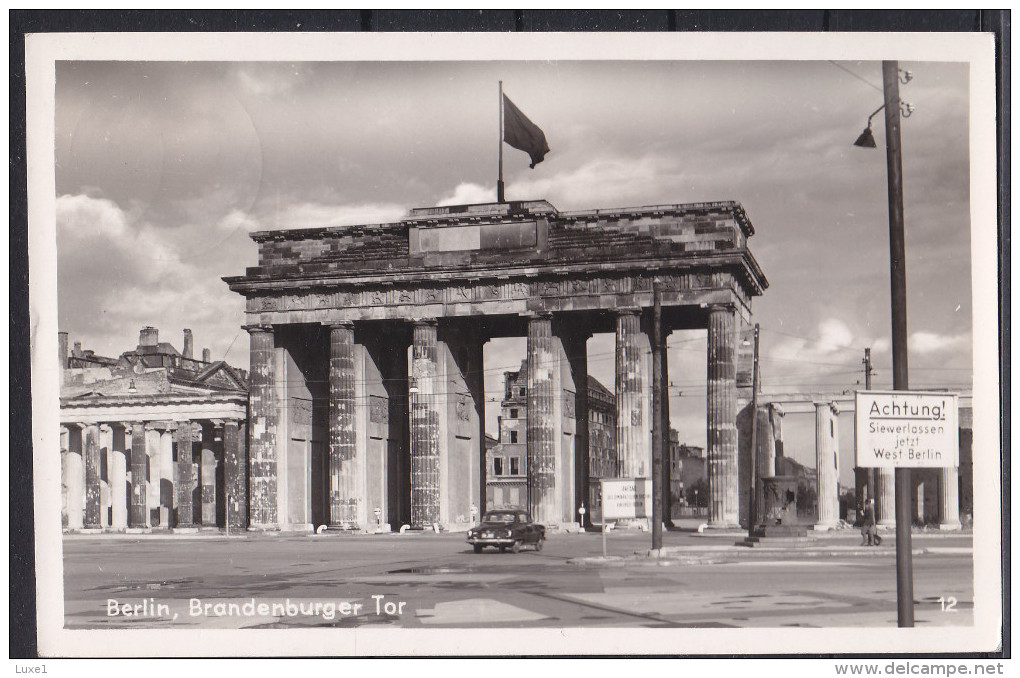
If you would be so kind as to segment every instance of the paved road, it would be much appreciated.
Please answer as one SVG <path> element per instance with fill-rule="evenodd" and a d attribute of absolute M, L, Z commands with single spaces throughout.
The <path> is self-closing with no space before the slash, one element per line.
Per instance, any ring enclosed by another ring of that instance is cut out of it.
<path fill-rule="evenodd" d="M 601 537 L 596 534 L 552 534 L 542 552 L 473 554 L 460 534 L 428 534 L 370 536 L 176 537 L 65 537 L 65 616 L 67 628 L 254 628 L 396 626 L 411 628 L 490 627 L 827 627 L 896 625 L 896 589 L 893 538 L 877 549 L 859 549 L 856 535 L 817 539 L 818 548 L 769 552 L 733 547 L 734 537 L 668 533 L 666 543 L 674 557 L 660 561 L 632 556 L 650 546 L 649 534 L 611 533 L 609 539 L 610 561 L 601 561 Z M 973 579 L 969 537 L 914 536 L 914 579 L 917 626 L 973 624 Z"/>

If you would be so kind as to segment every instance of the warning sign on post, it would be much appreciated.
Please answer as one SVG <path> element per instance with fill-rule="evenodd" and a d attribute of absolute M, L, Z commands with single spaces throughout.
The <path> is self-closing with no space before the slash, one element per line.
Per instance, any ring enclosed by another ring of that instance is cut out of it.
<path fill-rule="evenodd" d="M 856 396 L 856 465 L 862 468 L 897 468 L 956 467 L 959 463 L 958 395 L 940 392 L 892 391 L 857 391 Z"/>
<path fill-rule="evenodd" d="M 643 478 L 630 478 L 626 479 L 601 479 L 602 505 L 602 519 L 608 521 L 613 520 L 651 517 L 652 505 L 651 484 L 650 480 Z"/>

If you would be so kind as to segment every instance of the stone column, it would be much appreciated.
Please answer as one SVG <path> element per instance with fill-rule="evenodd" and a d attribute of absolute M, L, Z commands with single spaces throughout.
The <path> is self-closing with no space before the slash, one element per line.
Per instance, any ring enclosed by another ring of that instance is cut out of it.
<path fill-rule="evenodd" d="M 877 468 L 875 473 L 876 483 L 876 518 L 878 526 L 891 527 L 896 525 L 895 510 L 895 470 L 890 468 Z"/>
<path fill-rule="evenodd" d="M 587 341 L 592 335 L 588 332 L 573 331 L 564 338 L 565 348 L 575 389 L 574 404 L 575 440 L 572 458 L 574 473 L 574 496 L 569 498 L 571 502 L 572 521 L 581 522 L 581 517 L 578 510 L 583 502 L 586 508 L 585 521 L 590 521 L 589 494 L 590 490 L 589 475 L 590 458 L 589 447 L 590 443 L 589 426 Z"/>
<path fill-rule="evenodd" d="M 484 381 L 484 345 L 489 340 L 487 335 L 476 329 L 472 334 L 473 343 L 470 353 L 470 363 L 472 368 L 465 377 L 474 402 L 475 408 L 478 414 L 478 445 L 476 462 L 478 471 L 476 491 L 478 497 L 472 502 L 476 509 L 475 520 L 480 520 L 485 510 L 486 504 L 486 442 L 485 425 L 486 419 Z"/>
<path fill-rule="evenodd" d="M 101 511 L 102 507 L 101 497 L 100 458 L 100 432 L 97 424 L 89 424 L 84 427 L 85 498 L 85 510 L 84 529 L 102 529 Z"/>
<path fill-rule="evenodd" d="M 176 528 L 188 529 L 195 527 L 194 520 L 194 508 L 193 493 L 196 486 L 194 472 L 194 440 L 191 422 L 180 422 L 176 431 L 177 458 L 177 502 L 178 506 Z"/>
<path fill-rule="evenodd" d="M 168 529 L 174 527 L 174 511 L 177 504 L 177 464 L 174 460 L 174 432 L 169 423 L 160 433 L 160 474 L 159 472 L 161 526 Z"/>
<path fill-rule="evenodd" d="M 939 522 L 941 530 L 959 530 L 961 526 L 959 515 L 959 476 L 958 467 L 946 467 L 937 469 L 938 477 Z"/>
<path fill-rule="evenodd" d="M 149 422 L 145 424 L 146 449 L 149 459 L 149 473 L 147 491 L 147 503 L 149 511 L 149 524 L 153 527 L 166 527 L 166 523 L 162 519 L 162 448 L 162 433 L 155 422 Z"/>
<path fill-rule="evenodd" d="M 66 502 L 67 530 L 80 530 L 84 527 L 85 479 L 84 461 L 82 451 L 82 429 L 75 424 L 70 427 L 62 427 L 62 431 L 67 430 L 67 446 L 64 454 L 63 475 L 63 480 Z"/>
<path fill-rule="evenodd" d="M 112 502 L 110 476 L 112 455 L 113 433 L 111 425 L 103 423 L 99 427 L 99 458 L 100 480 L 100 518 L 101 526 L 105 529 L 110 528 L 110 518 Z"/>
<path fill-rule="evenodd" d="M 338 529 L 356 528 L 358 521 L 358 502 L 361 498 L 358 489 L 355 414 L 355 363 L 354 328 L 352 323 L 344 323 L 330 326 L 329 389 L 329 526 Z"/>
<path fill-rule="evenodd" d="M 481 451 L 484 447 L 484 437 L 480 438 L 484 408 L 483 390 L 481 381 L 482 365 L 482 342 L 476 320 L 458 321 L 441 322 L 438 327 L 438 391 L 444 395 L 438 399 L 440 451 L 440 521 L 446 525 L 471 523 L 471 507 L 478 501 L 483 467 Z"/>
<path fill-rule="evenodd" d="M 616 323 L 616 348 L 615 355 L 616 371 L 617 445 L 620 477 L 651 477 L 651 429 L 652 419 L 649 405 L 650 385 L 648 366 L 650 359 L 650 347 L 648 336 L 642 331 L 639 310 L 620 310 Z"/>
<path fill-rule="evenodd" d="M 387 422 L 386 499 L 383 522 L 390 525 L 393 530 L 410 523 L 410 428 L 408 381 L 409 369 L 408 352 L 412 342 L 412 326 L 401 324 L 387 325 L 385 331 L 381 332 L 376 363 L 379 367 L 386 390 L 388 403 Z"/>
<path fill-rule="evenodd" d="M 731 306 L 711 307 L 708 314 L 707 447 L 709 497 L 709 527 L 729 528 L 739 526 L 736 413 L 736 356 L 735 311 Z"/>
<path fill-rule="evenodd" d="M 202 425 L 200 470 L 201 490 L 201 524 L 205 527 L 216 527 L 216 474 L 217 466 L 216 453 L 214 448 L 215 442 L 215 429 L 210 421 Z"/>
<path fill-rule="evenodd" d="M 528 400 L 527 419 L 528 503 L 533 519 L 538 522 L 560 522 L 556 496 L 556 451 L 555 400 L 558 395 L 555 391 L 554 371 L 559 369 L 554 352 L 551 315 L 543 314 L 529 319 L 527 341 L 527 396 Z"/>
<path fill-rule="evenodd" d="M 763 478 L 775 476 L 775 466 L 776 458 L 774 430 L 771 424 L 769 405 L 761 405 L 757 415 L 757 474 L 755 479 L 756 505 L 757 515 L 754 516 L 756 523 L 760 524 L 764 517 L 765 495 Z"/>
<path fill-rule="evenodd" d="M 230 528 L 246 528 L 248 524 L 248 506 L 247 495 L 248 485 L 246 469 L 247 465 L 245 452 L 245 429 L 235 420 L 225 420 L 223 431 L 224 461 L 224 480 L 226 496 L 226 521 Z"/>
<path fill-rule="evenodd" d="M 149 520 L 147 488 L 148 480 L 148 464 L 146 440 L 146 431 L 144 423 L 136 422 L 130 424 L 131 438 L 131 453 L 130 457 L 131 475 L 131 491 L 128 524 L 130 528 L 145 529 L 150 527 Z"/>
<path fill-rule="evenodd" d="M 834 528 L 838 521 L 838 455 L 836 423 L 834 415 L 836 411 L 833 405 L 827 402 L 815 402 L 815 434 L 816 458 L 817 518 L 814 528 L 818 530 L 828 530 Z"/>
<path fill-rule="evenodd" d="M 417 322 L 413 329 L 412 349 L 410 373 L 412 381 L 410 392 L 411 522 L 412 527 L 428 527 L 440 520 L 440 485 L 441 467 L 440 462 L 437 381 L 437 327 L 435 321 Z"/>
<path fill-rule="evenodd" d="M 108 473 L 111 501 L 111 509 L 110 528 L 117 530 L 127 529 L 128 521 L 127 461 L 126 441 L 128 426 L 123 424 L 117 429 L 111 430 L 112 438 L 112 444 L 108 458 L 109 467 Z"/>
<path fill-rule="evenodd" d="M 250 340 L 249 407 L 249 436 L 250 442 L 249 467 L 250 527 L 254 529 L 279 529 L 279 522 L 277 499 L 277 429 L 279 417 L 276 404 L 274 362 L 275 341 L 272 327 L 249 326 Z"/>

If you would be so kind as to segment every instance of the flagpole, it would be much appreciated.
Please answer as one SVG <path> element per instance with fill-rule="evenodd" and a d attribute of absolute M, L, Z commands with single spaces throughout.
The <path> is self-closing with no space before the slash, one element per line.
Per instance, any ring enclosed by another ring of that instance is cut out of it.
<path fill-rule="evenodd" d="M 499 150 L 498 154 L 499 162 L 499 169 L 497 187 L 497 202 L 501 203 L 505 202 L 503 174 L 503 128 L 504 124 L 503 117 L 503 102 L 502 81 L 499 81 Z"/>

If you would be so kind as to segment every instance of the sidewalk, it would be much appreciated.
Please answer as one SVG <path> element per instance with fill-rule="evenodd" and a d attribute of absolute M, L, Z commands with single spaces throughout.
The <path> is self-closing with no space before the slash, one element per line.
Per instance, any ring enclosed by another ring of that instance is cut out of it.
<path fill-rule="evenodd" d="M 726 531 L 683 534 L 684 545 L 667 544 L 657 551 L 649 549 L 637 550 L 626 556 L 600 556 L 572 558 L 567 563 L 584 566 L 622 566 L 626 564 L 652 564 L 660 566 L 691 564 L 708 564 L 721 562 L 783 560 L 817 558 L 855 558 L 896 557 L 895 535 L 886 536 L 881 546 L 865 546 L 860 544 L 860 535 L 851 529 L 825 533 L 809 533 L 807 537 L 796 539 L 778 539 L 771 543 L 766 542 L 752 547 L 743 544 L 746 531 Z M 917 531 L 912 533 L 911 552 L 913 556 L 934 555 L 973 555 L 973 538 L 971 533 L 931 533 Z M 930 541 L 940 542 L 946 537 L 955 537 L 958 543 L 950 545 L 926 543 Z M 663 533 L 667 541 L 676 541 L 677 531 Z"/>

